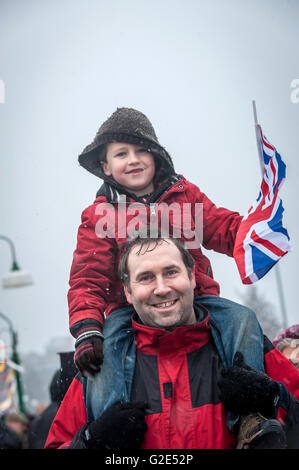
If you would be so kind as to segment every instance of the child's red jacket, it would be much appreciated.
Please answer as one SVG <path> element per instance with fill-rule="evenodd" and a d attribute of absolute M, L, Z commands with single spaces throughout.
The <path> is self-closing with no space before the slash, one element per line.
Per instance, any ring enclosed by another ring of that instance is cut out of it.
<path fill-rule="evenodd" d="M 125 240 L 119 226 L 119 220 L 125 220 L 118 217 L 119 207 L 117 203 L 119 196 L 118 191 L 111 191 L 111 196 L 108 201 L 107 195 L 101 195 L 97 197 L 93 204 L 83 211 L 81 221 L 78 232 L 77 245 L 74 255 L 70 275 L 70 288 L 68 293 L 70 329 L 79 321 L 89 319 L 96 320 L 100 328 L 105 318 L 112 311 L 127 305 L 122 292 L 122 284 L 118 274 L 118 265 L 121 245 Z M 232 256 L 237 232 L 242 219 L 240 214 L 221 207 L 216 207 L 200 189 L 180 175 L 176 175 L 168 187 L 163 192 L 155 203 L 144 205 L 149 222 L 151 211 L 159 213 L 158 208 L 163 203 L 168 206 L 174 203 L 182 209 L 184 203 L 190 206 L 192 212 L 191 225 L 191 231 L 195 228 L 195 211 L 196 203 L 202 203 L 202 220 L 203 224 L 202 241 L 202 246 L 206 249 Z M 214 280 L 211 265 L 209 260 L 199 247 L 190 251 L 195 261 L 195 273 L 197 285 L 194 295 L 219 295 L 219 284 Z M 115 223 L 115 236 L 111 237 L 99 238 L 96 232 L 100 225 L 103 216 Z M 126 219 L 127 224 L 135 218 L 129 204 L 136 201 L 128 197 L 125 206 Z M 170 233 L 177 223 L 176 217 L 170 214 Z M 188 241 L 183 232 L 180 240 Z M 103 206 L 106 202 L 107 212 L 103 212 Z"/>

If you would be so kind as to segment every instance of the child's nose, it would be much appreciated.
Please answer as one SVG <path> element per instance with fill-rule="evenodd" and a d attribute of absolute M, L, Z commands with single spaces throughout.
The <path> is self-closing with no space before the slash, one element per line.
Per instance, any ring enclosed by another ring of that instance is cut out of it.
<path fill-rule="evenodd" d="M 132 150 L 129 152 L 128 159 L 128 163 L 131 164 L 137 163 L 139 162 L 139 158 L 137 154 L 136 154 L 134 150 Z"/>

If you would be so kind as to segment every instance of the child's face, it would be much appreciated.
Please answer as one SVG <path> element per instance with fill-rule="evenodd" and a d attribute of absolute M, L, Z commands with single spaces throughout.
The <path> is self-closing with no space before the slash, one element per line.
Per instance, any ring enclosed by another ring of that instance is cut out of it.
<path fill-rule="evenodd" d="M 154 190 L 153 180 L 155 173 L 155 163 L 153 155 L 143 147 L 131 144 L 117 142 L 117 143 L 107 143 L 106 162 L 102 162 L 103 171 L 108 176 L 112 176 L 114 180 L 135 195 L 140 196 L 150 193 Z"/>

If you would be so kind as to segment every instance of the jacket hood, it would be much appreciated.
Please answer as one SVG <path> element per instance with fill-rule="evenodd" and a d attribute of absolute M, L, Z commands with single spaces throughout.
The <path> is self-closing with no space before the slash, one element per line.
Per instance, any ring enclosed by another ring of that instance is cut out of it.
<path fill-rule="evenodd" d="M 62 397 L 64 397 L 73 379 L 78 372 L 78 371 L 75 365 L 74 358 L 74 351 L 69 351 L 65 352 L 59 352 L 61 368 L 60 367 L 61 379 L 61 389 Z"/>
<path fill-rule="evenodd" d="M 81 166 L 96 176 L 114 185 L 116 184 L 111 177 L 107 177 L 103 171 L 100 162 L 101 157 L 105 144 L 112 142 L 123 142 L 137 145 L 141 145 L 147 148 L 149 152 L 153 154 L 156 164 L 156 173 L 163 177 L 169 176 L 174 174 L 174 168 L 172 160 L 165 148 L 161 146 L 158 140 L 152 124 L 144 114 L 132 108 L 118 108 L 100 127 L 93 141 L 84 148 L 78 159 Z"/>
<path fill-rule="evenodd" d="M 51 400 L 52 402 L 56 402 L 60 403 L 62 399 L 61 386 L 61 378 L 60 369 L 57 369 L 54 374 L 51 381 L 49 389 Z"/>
<path fill-rule="evenodd" d="M 61 403 L 73 379 L 78 372 L 75 365 L 73 357 L 74 355 L 74 351 L 67 352 L 62 352 L 58 353 L 60 357 L 60 368 L 56 370 L 52 378 L 49 389 L 51 401 Z"/>

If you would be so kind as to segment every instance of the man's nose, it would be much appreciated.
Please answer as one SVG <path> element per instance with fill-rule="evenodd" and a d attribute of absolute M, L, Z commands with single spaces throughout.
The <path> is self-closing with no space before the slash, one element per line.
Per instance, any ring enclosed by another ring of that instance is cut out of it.
<path fill-rule="evenodd" d="M 171 290 L 170 286 L 167 284 L 163 278 L 163 277 L 156 279 L 156 283 L 154 291 L 154 295 L 160 296 L 164 296 L 168 294 Z"/>

